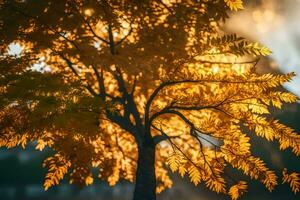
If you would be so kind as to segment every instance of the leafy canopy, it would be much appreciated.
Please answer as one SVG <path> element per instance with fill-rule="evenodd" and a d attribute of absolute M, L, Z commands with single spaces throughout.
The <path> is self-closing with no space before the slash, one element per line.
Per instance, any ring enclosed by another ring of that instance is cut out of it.
<path fill-rule="evenodd" d="M 258 75 L 255 70 L 259 56 L 269 55 L 271 50 L 258 43 L 254 43 L 233 34 L 228 35 L 219 27 L 228 17 L 228 11 L 243 9 L 243 2 L 239 0 L 191 0 L 187 1 L 167 0 L 105 0 L 101 1 L 75 0 L 54 1 L 50 0 L 37 1 L 33 0 L 2 0 L 0 4 L 0 29 L 1 35 L 0 52 L 0 145 L 9 148 L 21 145 L 25 148 L 27 142 L 35 142 L 37 149 L 51 148 L 56 153 L 44 161 L 44 166 L 49 169 L 44 185 L 45 189 L 57 184 L 68 172 L 70 183 L 92 184 L 96 175 L 92 173 L 92 169 L 97 168 L 97 176 L 114 186 L 120 178 L 134 182 L 137 165 L 138 147 L 142 146 L 144 139 L 148 133 L 156 144 L 156 165 L 157 193 L 171 186 L 172 182 L 168 174 L 168 167 L 182 176 L 188 175 L 191 181 L 196 185 L 202 182 L 210 189 L 218 193 L 227 193 L 235 200 L 247 190 L 247 182 L 231 180 L 224 170 L 226 166 L 232 166 L 253 179 L 261 181 L 271 192 L 278 183 L 277 175 L 267 167 L 263 160 L 252 155 L 250 140 L 246 130 L 253 131 L 260 137 L 270 141 L 277 140 L 282 150 L 290 148 L 296 155 L 300 155 L 300 137 L 290 128 L 270 117 L 269 107 L 281 108 L 283 103 L 292 103 L 298 101 L 296 96 L 280 89 L 284 83 L 290 81 L 294 74 L 278 75 L 268 74 Z M 289 175 L 286 168 L 283 172 L 283 181 L 289 183 L 295 193 L 299 191 L 299 174 L 293 173 Z M 14 56 L 9 50 L 12 44 L 22 45 L 22 53 Z"/>

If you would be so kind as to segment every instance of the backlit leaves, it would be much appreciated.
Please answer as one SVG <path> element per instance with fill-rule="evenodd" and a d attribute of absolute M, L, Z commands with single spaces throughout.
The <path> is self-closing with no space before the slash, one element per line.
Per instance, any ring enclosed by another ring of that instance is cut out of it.
<path fill-rule="evenodd" d="M 228 192 L 231 197 L 232 200 L 237 200 L 242 194 L 243 196 L 243 193 L 247 191 L 247 183 L 243 181 L 239 181 L 239 183 L 230 187 L 229 192 Z"/>
<path fill-rule="evenodd" d="M 53 156 L 48 158 L 44 161 L 43 166 L 44 167 L 48 168 L 48 172 L 45 178 L 44 186 L 45 190 L 48 190 L 51 186 L 60 184 L 59 183 L 61 179 L 62 180 L 67 172 L 68 172 L 68 170 L 71 165 L 71 163 L 65 159 L 62 155 L 58 154 L 56 154 Z"/>
<path fill-rule="evenodd" d="M 188 170 L 189 175 L 191 182 L 195 184 L 196 185 L 197 185 L 201 182 L 202 178 L 201 174 L 199 170 L 196 166 L 192 165 L 191 165 Z"/>
<path fill-rule="evenodd" d="M 246 38 L 239 37 L 235 34 L 230 34 L 232 35 L 225 35 L 216 37 L 216 36 L 211 37 L 210 35 L 207 39 L 206 43 L 206 45 L 204 49 L 206 48 L 206 50 L 210 51 L 213 49 L 219 53 L 229 54 L 233 54 L 237 56 L 243 56 L 247 55 L 258 56 L 266 56 L 271 54 L 272 53 L 270 49 L 256 42 L 257 43 L 250 42 L 245 39 Z M 210 54 L 214 54 L 211 51 Z"/>
<path fill-rule="evenodd" d="M 178 155 L 180 154 L 172 153 L 174 154 L 171 154 L 167 161 L 169 166 L 170 166 L 170 168 L 172 171 L 173 172 L 177 171 L 180 165 L 180 161 L 183 160 L 180 158 L 182 157 Z"/>
<path fill-rule="evenodd" d="M 285 168 L 282 173 L 283 176 L 282 181 L 283 179 L 283 183 L 285 183 L 289 184 L 293 192 L 296 193 L 300 191 L 300 180 L 299 173 L 294 172 L 290 174 L 289 175 L 286 168 Z"/>
<path fill-rule="evenodd" d="M 242 0 L 207 1 L 131 1 L 124 4 L 124 1 L 60 1 L 54 4 L 47 1 L 14 1 L 4 0 L 0 7 L 0 31 L 3 36 L 0 45 L 0 145 L 9 148 L 21 145 L 24 149 L 29 142 L 34 142 L 37 150 L 52 149 L 56 154 L 45 160 L 44 165 L 48 170 L 44 185 L 45 189 L 57 184 L 69 173 L 69 182 L 84 185 L 92 184 L 95 178 L 91 172 L 95 170 L 98 178 L 113 186 L 120 180 L 134 181 L 137 167 L 138 149 L 146 134 L 157 139 L 155 166 L 158 193 L 172 185 L 168 169 L 190 179 L 195 185 L 202 184 L 214 192 L 229 194 L 233 200 L 239 198 L 247 189 L 246 182 L 231 180 L 225 170 L 227 166 L 240 170 L 247 176 L 264 184 L 271 192 L 277 184 L 277 177 L 274 171 L 268 168 L 263 160 L 252 155 L 249 131 L 269 141 L 278 140 L 281 151 L 290 147 L 296 155 L 300 155 L 300 137 L 295 131 L 269 116 L 271 107 L 281 108 L 284 103 L 294 103 L 298 100 L 297 96 L 282 90 L 282 85 L 291 80 L 295 74 L 257 74 L 256 69 L 259 56 L 267 56 L 272 52 L 261 44 L 249 41 L 236 35 L 220 33 L 219 22 L 224 21 L 228 18 L 228 11 L 244 9 Z M 298 173 L 289 175 L 284 171 L 284 182 L 291 184 L 293 191 L 298 191 L 299 185 Z M 24 48 L 19 56 L 10 55 L 8 47 L 12 43 L 19 44 Z"/>
<path fill-rule="evenodd" d="M 230 52 L 232 52 L 236 54 L 236 55 L 243 56 L 247 54 L 257 56 L 266 56 L 271 54 L 272 53 L 270 49 L 258 43 L 251 43 L 246 41 L 242 41 L 242 42 L 237 43 L 232 46 L 230 46 Z"/>
<path fill-rule="evenodd" d="M 177 85 L 177 91 L 182 90 L 191 91 L 177 97 L 174 87 L 167 88 L 166 90 L 172 90 L 167 94 L 172 95 L 173 99 L 168 105 L 179 112 L 179 119 L 193 127 L 183 127 L 179 132 L 181 137 L 172 139 L 171 146 L 178 145 L 187 151 L 186 157 L 181 153 L 174 153 L 168 158 L 168 163 L 173 171 L 177 171 L 183 175 L 188 172 L 191 182 L 198 184 L 202 181 L 210 189 L 216 192 L 225 192 L 226 186 L 226 180 L 222 177 L 224 168 L 228 163 L 235 168 L 242 170 L 244 174 L 263 183 L 269 191 L 272 191 L 278 183 L 277 176 L 274 171 L 270 170 L 262 159 L 252 156 L 251 151 L 250 139 L 246 134 L 241 131 L 246 127 L 250 130 L 254 130 L 257 135 L 265 138 L 270 141 L 275 139 L 279 140 L 281 149 L 291 147 L 294 153 L 298 155 L 300 142 L 296 133 L 291 129 L 281 124 L 276 120 L 270 120 L 265 116 L 270 114 L 269 107 L 274 100 L 284 103 L 297 101 L 297 97 L 289 93 L 276 91 L 275 88 L 290 80 L 293 74 L 281 75 L 260 75 L 252 73 L 247 73 L 240 75 L 233 75 L 230 77 L 218 73 L 214 75 L 207 73 L 194 74 L 192 78 L 183 72 L 182 74 L 176 74 L 175 81 L 171 74 L 166 80 L 181 83 Z M 241 183 L 241 185 L 233 186 L 229 193 L 233 199 L 237 199 L 242 193 L 246 191 L 246 186 Z M 189 139 L 185 138 L 185 134 L 196 134 L 189 129 L 194 129 L 198 132 L 212 137 L 199 136 L 198 141 L 203 145 L 199 147 Z M 162 117 L 157 123 L 164 127 L 166 132 L 176 132 L 176 128 L 174 128 L 164 125 L 166 119 Z M 198 97 L 204 89 L 209 96 L 202 95 Z M 217 165 L 212 161 L 217 158 L 218 160 Z M 195 86 L 195 90 L 190 89 L 192 84 Z M 186 117 L 181 117 L 181 112 Z M 281 95 L 285 96 L 280 98 Z"/>
<path fill-rule="evenodd" d="M 231 10 L 235 10 L 236 11 L 240 9 L 244 9 L 243 5 L 243 1 L 241 0 L 224 0 L 227 5 Z"/>

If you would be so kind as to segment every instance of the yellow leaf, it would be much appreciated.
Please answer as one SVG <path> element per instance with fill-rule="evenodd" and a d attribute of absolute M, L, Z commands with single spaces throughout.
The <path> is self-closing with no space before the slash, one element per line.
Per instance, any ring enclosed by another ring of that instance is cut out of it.
<path fill-rule="evenodd" d="M 180 166 L 180 156 L 178 156 L 175 152 L 168 158 L 167 162 L 170 167 L 171 171 L 173 172 L 177 171 L 179 166 Z"/>
<path fill-rule="evenodd" d="M 224 0 L 226 4 L 231 10 L 235 10 L 236 11 L 240 9 L 244 9 L 243 5 L 243 1 L 241 0 Z"/>
<path fill-rule="evenodd" d="M 237 200 L 243 193 L 247 191 L 247 183 L 244 181 L 239 181 L 239 183 L 230 187 L 228 194 L 230 195 L 232 200 Z"/>
<path fill-rule="evenodd" d="M 37 141 L 37 145 L 35 149 L 40 150 L 38 151 L 42 151 L 45 147 L 47 144 L 45 141 L 40 139 L 40 140 Z"/>
<path fill-rule="evenodd" d="M 87 185 L 91 185 L 93 182 L 93 177 L 89 176 L 87 178 L 86 176 L 85 183 Z"/>
<path fill-rule="evenodd" d="M 188 170 L 191 182 L 195 184 L 196 185 L 198 185 L 201 181 L 201 175 L 198 168 L 193 165 L 191 165 Z"/>
<path fill-rule="evenodd" d="M 300 191 L 300 182 L 299 173 L 294 172 L 290 174 L 289 175 L 286 168 L 285 168 L 282 173 L 283 175 L 283 183 L 289 183 L 290 187 L 291 187 L 293 192 L 296 193 Z"/>
<path fill-rule="evenodd" d="M 187 170 L 186 169 L 182 164 L 180 167 L 179 165 L 178 171 L 182 178 L 184 176 Z"/>

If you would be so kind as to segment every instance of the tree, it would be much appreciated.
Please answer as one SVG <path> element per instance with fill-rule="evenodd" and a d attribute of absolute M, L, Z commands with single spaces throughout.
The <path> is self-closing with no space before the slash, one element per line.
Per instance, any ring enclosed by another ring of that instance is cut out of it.
<path fill-rule="evenodd" d="M 222 31 L 221 25 L 228 17 L 228 11 L 243 9 L 242 0 L 191 0 L 187 1 L 145 0 L 126 1 L 122 0 L 66 0 L 62 1 L 46 0 L 41 1 L 29 0 L 2 0 L 0 4 L 1 59 L 0 72 L 1 111 L 0 115 L 1 145 L 10 148 L 21 144 L 24 148 L 28 142 L 35 142 L 37 150 L 42 150 L 46 147 L 50 148 L 56 153 L 44 161 L 44 166 L 49 169 L 44 184 L 46 190 L 69 174 L 70 183 L 92 184 L 94 179 L 92 169 L 97 168 L 99 178 L 106 181 L 111 185 L 115 185 L 121 178 L 135 183 L 134 200 L 156 200 L 156 193 L 172 186 L 172 182 L 168 175 L 168 167 L 182 176 L 187 175 L 195 185 L 203 181 L 209 189 L 219 193 L 225 193 L 236 199 L 247 190 L 247 183 L 243 181 L 235 181 L 224 168 L 230 166 L 243 171 L 246 176 L 261 181 L 271 192 L 278 183 L 276 174 L 267 167 L 262 159 L 255 157 L 251 154 L 250 141 L 247 131 L 252 131 L 269 141 L 278 140 L 281 150 L 291 148 L 296 155 L 300 155 L 300 136 L 277 120 L 270 117 L 269 107 L 281 108 L 282 104 L 296 102 L 296 96 L 279 88 L 293 77 L 293 73 L 282 75 L 265 74 L 261 75 L 255 72 L 259 57 L 271 54 L 270 50 L 258 43 L 251 42 L 234 34 L 228 35 Z M 294 192 L 298 192 L 300 187 L 299 176 L 296 172 L 289 174 L 285 168 L 283 174 L 283 181 L 291 185 Z M 19 54 L 12 54 L 12 44 L 21 45 L 23 51 Z"/>

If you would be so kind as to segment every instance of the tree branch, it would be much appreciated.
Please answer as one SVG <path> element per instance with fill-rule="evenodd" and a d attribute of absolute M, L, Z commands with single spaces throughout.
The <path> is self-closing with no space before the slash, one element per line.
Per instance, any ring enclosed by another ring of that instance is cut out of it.
<path fill-rule="evenodd" d="M 131 120 L 127 120 L 119 115 L 115 113 L 113 113 L 108 110 L 107 109 L 107 114 L 106 114 L 109 120 L 110 120 L 118 125 L 123 129 L 132 134 L 135 138 L 138 145 L 141 146 L 143 142 L 141 137 L 138 133 L 137 127 L 133 125 L 130 121 Z"/>
<path fill-rule="evenodd" d="M 96 33 L 89 22 L 81 13 L 78 7 L 78 3 L 77 5 L 76 1 L 73 0 L 72 2 L 74 3 L 74 7 L 76 11 L 80 17 L 83 21 L 88 27 L 93 36 L 100 40 L 101 41 L 107 44 L 109 44 L 109 42 L 103 38 L 101 37 L 97 34 Z"/>
<path fill-rule="evenodd" d="M 115 55 L 116 53 L 114 38 L 112 30 L 112 24 L 110 23 L 109 22 L 108 27 L 109 38 L 109 42 L 110 50 L 112 55 Z"/>
<path fill-rule="evenodd" d="M 174 149 L 174 146 L 188 161 L 192 163 L 192 165 L 193 165 L 199 170 L 205 171 L 205 169 L 201 167 L 192 161 L 179 147 L 174 143 L 173 142 L 169 136 L 161 129 L 159 129 L 156 127 L 155 129 L 159 130 L 163 135 L 165 135 L 168 140 Z"/>
<path fill-rule="evenodd" d="M 135 103 L 133 99 L 133 95 L 129 94 L 125 86 L 125 83 L 122 74 L 121 70 L 118 67 L 117 70 L 116 70 L 118 74 L 115 74 L 115 76 L 117 80 L 119 88 L 119 91 L 123 94 L 124 106 L 130 112 L 127 114 L 132 114 L 135 120 L 137 126 L 141 133 L 143 134 L 143 125 L 141 120 L 140 115 L 137 108 Z"/>
<path fill-rule="evenodd" d="M 153 140 L 155 144 L 156 145 L 163 141 L 167 140 L 172 139 L 180 138 L 179 134 L 178 136 L 169 136 L 165 133 L 166 134 L 158 135 L 154 136 L 153 139 Z M 160 131 L 161 133 L 161 129 L 158 129 L 156 126 L 152 125 L 151 125 L 154 129 Z"/>
<path fill-rule="evenodd" d="M 67 65 L 71 70 L 83 84 L 84 87 L 89 91 L 91 95 L 95 96 L 99 96 L 98 95 L 87 82 L 86 85 L 76 70 L 73 66 L 74 65 L 71 61 L 71 60 L 66 57 L 62 54 L 58 52 L 53 49 L 50 50 L 52 51 L 56 54 L 62 59 L 66 62 Z"/>
<path fill-rule="evenodd" d="M 264 82 L 268 82 L 269 80 L 270 79 L 264 80 L 260 80 L 242 81 L 225 80 L 201 79 L 197 80 L 183 79 L 184 80 L 169 81 L 161 83 L 152 93 L 149 98 L 146 104 L 145 109 L 145 125 L 148 126 L 150 121 L 149 117 L 151 105 L 155 98 L 159 93 L 160 91 L 169 86 L 186 83 L 202 83 L 206 82 L 213 83 L 219 83 L 238 84 L 255 83 Z"/>

